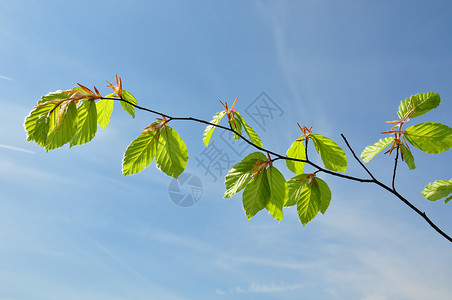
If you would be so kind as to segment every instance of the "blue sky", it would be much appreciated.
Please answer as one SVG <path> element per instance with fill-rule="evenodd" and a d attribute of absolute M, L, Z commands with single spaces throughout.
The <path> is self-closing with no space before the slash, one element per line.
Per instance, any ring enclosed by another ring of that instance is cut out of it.
<path fill-rule="evenodd" d="M 247 222 L 239 195 L 223 200 L 224 185 L 217 169 L 217 181 L 197 163 L 204 158 L 201 124 L 182 122 L 171 123 L 188 145 L 190 159 L 186 171 L 196 175 L 203 183 L 203 196 L 196 205 L 186 208 L 176 206 L 167 195 L 171 179 L 152 165 L 139 174 L 125 177 L 121 174 L 121 158 L 127 146 L 156 117 L 139 111 L 134 121 L 116 105 L 111 124 L 88 145 L 57 149 L 47 153 L 34 143 L 27 143 L 22 121 L 42 94 L 59 89 L 67 89 L 78 83 L 97 87 L 106 95 L 105 80 L 113 81 L 115 73 L 122 76 L 124 88 L 134 94 L 140 105 L 175 116 L 191 116 L 209 120 L 221 108 L 219 99 L 231 102 L 238 96 L 237 110 L 248 118 L 263 91 L 282 109 L 261 127 L 252 120 L 248 122 L 258 131 L 266 147 L 282 154 L 300 134 L 296 121 L 329 137 L 345 148 L 339 134 L 344 133 L 358 154 L 367 145 L 376 142 L 389 127 L 383 122 L 395 119 L 398 103 L 411 95 L 434 90 L 443 97 L 440 107 L 410 123 L 434 121 L 451 125 L 452 5 L 447 1 L 241 1 L 74 1 L 0 1 L 0 194 L 0 299 L 307 299 L 445 299 L 451 296 L 452 256 L 450 244 L 397 199 L 378 187 L 346 181 L 320 173 L 334 194 L 328 211 L 302 228 L 294 209 L 287 209 L 280 224 L 264 211 Z M 430 156 L 414 149 L 417 170 L 409 171 L 405 164 L 399 167 L 397 189 L 451 235 L 450 204 L 428 202 L 419 193 L 428 182 L 450 178 L 451 152 Z M 389 183 L 394 157 L 379 155 L 368 166 L 378 178 Z M 229 149 L 218 129 L 212 141 L 232 161 L 239 161 L 240 144 Z M 349 162 L 347 174 L 365 177 L 365 173 L 347 151 Z M 288 180 L 292 175 L 280 161 L 277 166 Z"/>

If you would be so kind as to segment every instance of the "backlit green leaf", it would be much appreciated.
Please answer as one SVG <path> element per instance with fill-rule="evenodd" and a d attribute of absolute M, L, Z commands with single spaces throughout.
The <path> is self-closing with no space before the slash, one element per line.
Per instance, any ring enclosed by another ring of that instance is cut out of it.
<path fill-rule="evenodd" d="M 122 96 L 123 100 L 125 100 L 128 102 L 120 101 L 121 105 L 125 111 L 129 114 L 134 118 L 135 118 L 135 109 L 134 105 L 138 104 L 137 103 L 137 101 L 135 97 L 127 91 L 126 90 L 122 90 Z"/>
<path fill-rule="evenodd" d="M 71 91 L 75 91 L 73 92 L 79 91 L 85 94 L 87 94 L 89 93 L 84 90 L 79 86 L 74 86 L 76 87 L 73 87 Z M 69 96 L 70 98 L 71 94 L 66 94 L 68 98 Z"/>
<path fill-rule="evenodd" d="M 403 119 L 407 117 L 412 118 L 422 115 L 435 108 L 439 106 L 441 100 L 439 94 L 430 92 L 427 93 L 415 95 L 402 101 L 399 107 L 398 112 L 399 119 Z"/>
<path fill-rule="evenodd" d="M 53 131 L 55 128 L 58 122 L 60 113 L 61 106 L 58 106 L 58 107 L 51 111 L 48 116 L 49 118 L 49 133 Z"/>
<path fill-rule="evenodd" d="M 127 148 L 123 157 L 122 170 L 124 175 L 128 175 L 135 174 L 142 171 L 146 167 L 151 164 L 157 152 L 158 141 L 159 135 L 159 130 L 155 130 L 151 131 L 146 131 L 141 134 L 134 140 L 131 143 Z"/>
<path fill-rule="evenodd" d="M 284 206 L 291 206 L 296 205 L 299 199 L 301 198 L 302 192 L 306 187 L 309 182 L 310 181 L 306 178 L 310 174 L 301 174 L 294 177 L 293 177 L 287 181 L 288 187 L 289 197 Z"/>
<path fill-rule="evenodd" d="M 262 142 L 253 128 L 249 126 L 241 115 L 237 112 L 235 112 L 235 114 L 237 118 L 241 123 L 242 126 L 247 134 L 249 138 L 253 144 L 259 147 L 261 147 L 263 146 Z"/>
<path fill-rule="evenodd" d="M 320 191 L 318 186 L 312 183 L 306 185 L 306 188 L 302 190 L 299 200 L 297 202 L 297 211 L 300 221 L 303 226 L 312 220 L 316 216 L 319 211 L 321 204 Z"/>
<path fill-rule="evenodd" d="M 290 158 L 300 159 L 305 160 L 306 158 L 305 153 L 306 155 L 306 149 L 302 140 L 303 136 L 302 135 L 299 139 L 295 140 L 291 146 L 288 150 L 286 156 Z M 305 171 L 304 170 L 305 163 L 296 161 L 286 160 L 286 164 L 289 170 L 290 170 L 296 174 L 301 174 Z"/>
<path fill-rule="evenodd" d="M 203 135 L 203 141 L 206 146 L 208 146 L 212 135 L 214 130 L 217 127 L 213 125 L 208 125 L 205 129 Z M 226 115 L 226 111 L 219 111 L 221 112 L 217 112 L 210 123 L 215 124 L 219 124 L 219 123 L 224 116 Z"/>
<path fill-rule="evenodd" d="M 224 194 L 224 198 L 229 198 L 243 189 L 248 183 L 252 178 L 254 165 L 260 160 L 266 160 L 266 156 L 259 152 L 255 152 L 248 155 L 238 163 L 233 166 L 226 176 L 225 180 L 226 190 Z"/>
<path fill-rule="evenodd" d="M 81 145 L 88 142 L 95 136 L 97 129 L 97 113 L 95 101 L 83 100 L 82 104 L 78 107 L 77 112 L 77 121 L 78 119 L 77 129 L 76 133 L 74 137 L 70 142 L 70 148 L 74 145 Z"/>
<path fill-rule="evenodd" d="M 39 141 L 38 144 L 44 147 L 45 143 L 45 140 L 50 129 L 50 120 L 43 117 L 42 118 L 43 114 L 48 116 L 51 111 L 55 111 L 56 115 L 58 114 L 58 109 L 56 109 L 62 102 L 70 97 L 70 94 L 64 93 L 65 91 L 60 90 L 53 92 L 49 93 L 41 97 L 38 101 L 38 105 L 36 105 L 26 118 L 24 125 L 27 133 L 27 141 L 36 141 L 36 137 Z M 35 131 L 37 123 L 39 117 L 39 125 L 38 132 Z"/>
<path fill-rule="evenodd" d="M 187 164 L 188 160 L 188 151 L 185 144 L 177 132 L 170 127 L 164 126 L 161 130 L 159 139 L 158 140 L 158 146 L 156 158 L 157 167 L 163 171 L 164 173 L 177 179 L 177 178 L 184 170 Z"/>
<path fill-rule="evenodd" d="M 423 191 L 422 190 L 422 195 L 426 198 L 431 201 L 436 201 L 446 197 L 452 193 L 452 179 L 448 180 L 450 181 L 442 180 L 438 180 L 427 185 Z M 446 198 L 445 203 L 449 202 L 452 198 L 452 195 L 451 197 Z"/>
<path fill-rule="evenodd" d="M 268 170 L 264 169 L 252 178 L 252 180 L 247 184 L 245 188 L 242 196 L 243 200 L 243 206 L 248 219 L 249 220 L 254 216 L 261 210 L 266 207 L 270 199 L 271 191 L 267 177 L 267 171 Z"/>
<path fill-rule="evenodd" d="M 360 155 L 364 162 L 368 162 L 376 155 L 393 142 L 394 142 L 394 137 L 389 137 L 381 139 L 380 140 L 372 145 L 367 146 L 362 152 L 361 155 Z"/>
<path fill-rule="evenodd" d="M 269 212 L 276 220 L 281 221 L 283 218 L 283 212 L 282 210 L 284 205 L 287 201 L 288 197 L 288 189 L 287 184 L 283 175 L 275 167 L 271 166 L 266 171 L 270 189 L 270 197 L 266 207 Z"/>
<path fill-rule="evenodd" d="M 41 98 L 38 102 L 38 104 L 45 103 L 45 102 L 63 100 L 68 99 L 70 96 L 71 95 L 67 93 L 63 93 L 63 92 L 67 92 L 71 90 L 64 90 L 66 91 L 60 90 L 58 90 L 54 92 L 51 92 L 41 97 Z"/>
<path fill-rule="evenodd" d="M 230 127 L 236 132 L 241 135 L 242 135 L 242 125 L 239 119 L 238 119 L 236 115 L 229 123 L 230 123 Z M 240 139 L 240 136 L 234 133 L 234 140 L 236 140 Z"/>
<path fill-rule="evenodd" d="M 314 143 L 318 153 L 320 154 L 323 162 L 326 168 L 334 171 L 345 172 L 347 165 L 347 159 L 344 151 L 334 142 L 330 139 L 319 134 L 312 134 L 311 137 Z"/>
<path fill-rule="evenodd" d="M 411 171 L 417 167 L 415 167 L 414 158 L 410 150 L 404 144 L 400 144 L 400 148 L 402 156 L 403 159 L 408 166 Z"/>
<path fill-rule="evenodd" d="M 114 100 L 102 99 L 103 100 L 99 100 L 96 104 L 97 116 L 97 121 L 101 128 L 105 129 L 108 124 L 109 124 L 114 105 Z M 107 98 L 113 98 L 115 94 L 113 93 L 106 96 L 104 97 Z"/>
<path fill-rule="evenodd" d="M 417 148 L 427 153 L 431 153 L 433 154 L 440 153 L 449 149 L 452 148 L 452 128 L 440 123 L 428 122 L 414 125 L 406 129 L 405 137 L 407 141 Z"/>
<path fill-rule="evenodd" d="M 50 120 L 48 115 L 47 114 L 43 114 L 36 120 L 36 124 L 35 129 L 33 136 L 33 140 L 39 145 L 42 147 L 45 147 L 49 130 L 49 124 Z"/>
<path fill-rule="evenodd" d="M 49 120 L 42 119 L 45 117 L 48 118 L 48 113 L 55 108 L 61 104 L 54 102 L 43 102 L 35 107 L 29 114 L 26 118 L 24 124 L 27 134 L 27 141 L 36 141 L 39 145 L 44 146 L 42 143 L 45 139 L 47 136 L 49 128 L 48 126 Z M 40 124 L 37 128 L 37 122 L 40 117 Z M 45 128 L 41 125 L 47 124 Z M 43 141 L 43 136 L 45 137 Z M 40 116 L 44 116 L 43 118 Z"/>
<path fill-rule="evenodd" d="M 331 198 L 331 192 L 326 182 L 321 179 L 317 177 L 316 177 L 312 180 L 314 181 L 316 185 L 318 185 L 320 193 L 320 205 L 319 210 L 323 215 L 326 211 L 329 205 Z"/>
<path fill-rule="evenodd" d="M 58 111 L 56 108 L 55 113 L 56 119 L 51 117 L 49 126 L 51 131 L 48 136 L 46 140 L 46 145 L 45 147 L 47 151 L 61 147 L 72 139 L 76 132 L 77 126 L 77 113 L 76 104 L 71 101 L 69 102 L 65 102 L 61 104 Z"/>

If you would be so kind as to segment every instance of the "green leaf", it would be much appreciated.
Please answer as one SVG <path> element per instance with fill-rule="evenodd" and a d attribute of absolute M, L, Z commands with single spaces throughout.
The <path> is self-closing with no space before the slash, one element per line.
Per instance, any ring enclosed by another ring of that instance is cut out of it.
<path fill-rule="evenodd" d="M 264 146 L 263 145 L 262 141 L 260 139 L 257 134 L 252 127 L 249 126 L 241 115 L 237 112 L 235 112 L 235 114 L 237 118 L 240 122 L 252 143 L 257 146 L 260 147 Z"/>
<path fill-rule="evenodd" d="M 77 92 L 75 91 L 77 91 L 81 92 L 85 94 L 90 94 L 84 90 L 79 86 L 74 86 L 76 87 L 73 87 L 71 91 Z M 70 94 L 65 94 L 70 97 L 72 95 Z"/>
<path fill-rule="evenodd" d="M 297 204 L 297 209 L 301 223 L 304 225 L 314 218 L 319 211 L 323 214 L 325 213 L 329 205 L 331 198 L 331 192 L 326 182 L 316 176 L 310 182 L 308 178 L 309 174 L 300 174 L 288 180 L 289 198 L 285 206 L 291 206 Z"/>
<path fill-rule="evenodd" d="M 137 105 L 137 101 L 135 97 L 127 91 L 126 90 L 122 90 L 122 96 L 123 100 L 125 100 L 129 102 L 129 103 L 122 101 L 120 101 L 122 108 L 129 114 L 134 118 L 135 118 L 135 109 L 134 105 Z"/>
<path fill-rule="evenodd" d="M 160 132 L 160 136 L 158 140 L 158 147 L 157 151 L 156 158 L 157 167 L 163 171 L 164 173 L 177 179 L 179 175 L 183 172 L 187 164 L 188 160 L 188 151 L 185 144 L 177 132 L 170 127 L 164 126 Z"/>
<path fill-rule="evenodd" d="M 271 166 L 266 171 L 270 189 L 270 197 L 266 207 L 269 212 L 276 220 L 281 221 L 283 218 L 283 213 L 282 208 L 283 210 L 284 203 L 286 203 L 288 199 L 288 189 L 287 184 L 283 175 L 275 167 Z"/>
<path fill-rule="evenodd" d="M 44 147 L 45 139 L 47 136 L 49 129 L 50 128 L 46 126 L 51 124 L 48 121 L 44 119 L 43 115 L 48 115 L 53 110 L 55 110 L 57 114 L 59 109 L 55 109 L 64 101 L 61 101 L 67 99 L 71 95 L 64 93 L 60 90 L 53 92 L 49 93 L 41 97 L 38 101 L 38 103 L 29 114 L 26 118 L 24 125 L 27 133 L 27 141 L 32 141 L 38 138 L 39 140 L 38 144 Z M 38 118 L 41 118 L 39 122 L 39 127 L 37 132 L 35 132 L 37 124 Z"/>
<path fill-rule="evenodd" d="M 242 135 L 242 125 L 239 119 L 238 119 L 236 115 L 229 123 L 230 123 L 230 127 L 236 132 L 241 135 Z M 240 139 L 240 136 L 234 133 L 234 140 L 236 140 Z"/>
<path fill-rule="evenodd" d="M 104 130 L 108 124 L 109 124 L 114 105 L 114 100 L 113 100 L 101 99 L 103 100 L 99 100 L 96 104 L 97 116 L 97 121 L 101 128 Z M 113 98 L 115 94 L 113 93 L 112 93 L 106 96 L 104 97 L 106 98 Z"/>
<path fill-rule="evenodd" d="M 74 137 L 70 142 L 70 147 L 77 145 L 81 145 L 88 142 L 95 136 L 97 129 L 97 114 L 96 105 L 94 101 L 87 100 L 83 100 L 82 104 L 78 108 L 77 117 L 78 121 L 76 133 Z"/>
<path fill-rule="evenodd" d="M 326 182 L 323 180 L 317 177 L 316 176 L 313 180 L 318 187 L 319 187 L 320 195 L 320 205 L 319 210 L 323 215 L 326 211 L 329 205 L 331 198 L 331 192 Z"/>
<path fill-rule="evenodd" d="M 452 201 L 452 196 L 448 197 L 444 202 L 446 205 L 451 199 Z"/>
<path fill-rule="evenodd" d="M 242 195 L 243 201 L 243 206 L 248 219 L 249 220 L 261 210 L 266 207 L 270 199 L 271 191 L 267 176 L 267 171 L 268 170 L 264 169 L 256 175 L 254 177 L 246 186 Z"/>
<path fill-rule="evenodd" d="M 450 181 L 442 180 L 438 180 L 428 184 L 422 192 L 422 195 L 426 198 L 431 201 L 436 201 L 448 196 L 452 193 L 452 179 L 448 180 Z M 445 203 L 449 202 L 452 198 L 452 195 L 451 197 L 446 198 Z"/>
<path fill-rule="evenodd" d="M 48 115 L 46 114 L 39 116 L 39 117 L 36 121 L 36 123 L 35 130 L 33 135 L 33 139 L 36 143 L 42 147 L 45 147 L 48 133 L 49 131 L 49 124 L 50 120 Z"/>
<path fill-rule="evenodd" d="M 65 102 L 61 104 L 58 111 L 56 110 L 51 114 L 57 117 L 51 117 L 49 126 L 51 131 L 47 138 L 45 147 L 47 151 L 61 147 L 72 139 L 76 132 L 77 126 L 77 111 L 76 104 L 71 101 L 69 102 Z"/>
<path fill-rule="evenodd" d="M 330 139 L 319 134 L 312 134 L 311 137 L 314 143 L 318 153 L 320 154 L 323 162 L 326 168 L 334 171 L 345 172 L 347 165 L 347 159 L 344 151 L 334 142 Z"/>
<path fill-rule="evenodd" d="M 401 120 L 407 117 L 412 118 L 422 115 L 435 108 L 439 106 L 440 102 L 441 102 L 439 94 L 430 92 L 422 94 L 418 94 L 410 97 L 405 100 L 401 101 L 398 111 L 398 115 Z M 411 115 L 409 113 L 412 111 Z"/>
<path fill-rule="evenodd" d="M 430 122 L 414 125 L 406 129 L 405 137 L 412 145 L 421 150 L 425 152 L 434 154 L 443 152 L 451 148 L 452 148 L 452 128 L 440 123 Z"/>
<path fill-rule="evenodd" d="M 291 146 L 288 150 L 286 156 L 292 158 L 305 160 L 306 158 L 305 153 L 306 155 L 306 149 L 302 140 L 303 136 L 302 135 L 299 139 L 295 140 Z M 300 162 L 288 160 L 286 160 L 286 164 L 289 170 L 290 170 L 296 174 L 302 174 L 304 171 L 305 162 Z"/>
<path fill-rule="evenodd" d="M 233 166 L 226 176 L 225 180 L 226 190 L 224 194 L 224 198 L 229 198 L 243 189 L 248 183 L 252 178 L 254 165 L 260 160 L 266 160 L 266 156 L 259 152 L 255 152 L 248 155 L 238 163 Z"/>
<path fill-rule="evenodd" d="M 287 181 L 289 196 L 289 197 L 284 206 L 291 206 L 296 205 L 298 201 L 301 197 L 303 191 L 306 187 L 309 182 L 306 178 L 310 174 L 301 174 L 294 177 L 293 177 Z"/>
<path fill-rule="evenodd" d="M 141 134 L 134 140 L 131 143 L 127 148 L 124 155 L 122 166 L 122 170 L 124 175 L 128 175 L 135 174 L 142 171 L 146 167 L 151 164 L 157 152 L 158 141 L 159 135 L 159 130 L 154 130 L 152 131 L 146 131 Z"/>
<path fill-rule="evenodd" d="M 68 99 L 70 96 L 71 95 L 67 93 L 63 93 L 63 92 L 67 92 L 71 90 L 64 90 L 66 91 L 60 90 L 58 90 L 54 92 L 51 92 L 41 97 L 41 98 L 38 102 L 38 104 L 40 104 L 51 101 L 55 101 Z"/>
<path fill-rule="evenodd" d="M 49 116 L 49 125 L 48 134 L 54 130 L 58 122 L 60 114 L 60 110 L 62 106 L 62 103 L 61 106 L 59 106 L 50 112 L 49 113 L 48 118 Z"/>
<path fill-rule="evenodd" d="M 319 211 L 321 205 L 320 190 L 318 186 L 312 183 L 311 184 L 307 184 L 305 189 L 301 193 L 299 200 L 297 202 L 297 211 L 300 221 L 303 226 L 312 220 L 316 216 Z"/>
<path fill-rule="evenodd" d="M 416 168 L 414 161 L 414 158 L 410 150 L 402 143 L 400 144 L 402 157 L 405 162 L 408 166 L 410 170 L 412 170 Z"/>
<path fill-rule="evenodd" d="M 34 108 L 26 118 L 24 123 L 25 129 L 27 133 L 27 141 L 35 141 L 44 148 L 43 141 L 43 136 L 47 137 L 48 131 L 49 130 L 48 125 L 49 120 L 41 119 L 44 118 L 48 118 L 48 113 L 52 110 L 59 106 L 59 103 L 53 102 L 44 102 L 34 107 Z M 41 118 L 39 126 L 38 126 L 37 122 L 39 118 Z M 43 123 L 47 124 L 45 128 L 43 127 Z M 45 144 L 45 137 L 44 142 Z"/>
<path fill-rule="evenodd" d="M 394 142 L 394 137 L 389 137 L 381 139 L 380 140 L 372 145 L 367 146 L 362 152 L 361 155 L 360 155 L 364 162 L 368 162 L 376 155 L 380 152 L 386 147 L 393 142 Z"/>
<path fill-rule="evenodd" d="M 205 129 L 203 135 L 203 141 L 206 146 L 208 146 L 212 135 L 214 130 L 217 127 L 213 125 L 208 125 Z M 226 111 L 219 111 L 221 112 L 217 112 L 210 123 L 214 124 L 218 124 L 221 120 L 226 114 Z"/>

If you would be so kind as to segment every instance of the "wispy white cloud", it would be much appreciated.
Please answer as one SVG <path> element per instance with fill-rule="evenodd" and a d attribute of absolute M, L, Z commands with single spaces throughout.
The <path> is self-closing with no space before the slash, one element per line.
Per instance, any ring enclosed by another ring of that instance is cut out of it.
<path fill-rule="evenodd" d="M 367 291 L 363 299 L 445 299 L 450 297 L 451 290 L 446 279 L 448 271 L 438 266 L 432 268 L 431 261 L 423 261 L 421 256 L 417 260 L 411 255 L 407 255 L 407 251 L 402 253 L 394 252 L 391 248 L 384 251 L 375 251 L 357 252 L 356 255 L 367 269 L 370 276 L 363 285 L 362 289 L 372 281 L 372 287 L 367 286 Z M 430 280 L 425 280 L 426 274 L 431 274 L 430 279 L 437 274 L 441 274 L 434 281 Z M 447 255 L 443 259 L 447 262 Z M 416 260 L 416 267 L 412 262 Z M 369 293 L 372 289 L 376 292 Z"/>
<path fill-rule="evenodd" d="M 309 235 L 317 235 L 323 241 L 320 245 L 314 240 L 299 239 L 288 245 L 279 236 L 264 236 L 274 244 L 284 248 L 287 255 L 283 256 L 270 245 L 255 242 L 256 247 L 266 246 L 266 253 L 235 251 L 229 248 L 223 248 L 191 235 L 182 235 L 146 227 L 138 229 L 136 233 L 165 244 L 191 250 L 186 255 L 194 254 L 194 257 L 202 257 L 215 272 L 225 274 L 233 274 L 237 282 L 215 289 L 214 293 L 218 296 L 235 294 L 260 293 L 284 293 L 296 289 L 313 288 L 333 299 L 347 299 L 351 298 L 367 300 L 402 299 L 445 299 L 452 291 L 445 281 L 452 273 L 445 267 L 452 257 L 446 248 L 425 242 L 431 240 L 429 235 L 424 235 L 405 220 L 394 221 L 391 216 L 377 215 L 371 213 L 375 208 L 373 204 L 382 199 L 368 191 L 361 191 L 347 198 L 348 202 L 342 201 L 341 192 L 335 200 L 342 202 L 340 206 L 332 204 L 327 218 L 322 217 L 305 229 L 310 231 Z M 280 277 L 261 278 L 254 270 L 272 270 L 273 274 L 285 274 Z M 305 283 L 301 280 L 308 273 L 310 281 Z M 316 247 L 316 255 L 312 257 L 312 247 Z M 253 237 L 253 241 L 258 241 L 258 237 Z M 427 280 L 434 277 L 435 281 Z M 290 219 L 296 216 L 286 216 Z M 278 232 L 283 231 L 281 226 Z"/>
<path fill-rule="evenodd" d="M 0 143 L 0 148 L 2 148 L 15 151 L 26 153 L 32 154 L 36 154 L 34 153 L 36 152 L 25 149 L 17 147 L 1 144 Z"/>
<path fill-rule="evenodd" d="M 203 240 L 197 239 L 190 236 L 174 234 L 174 233 L 167 231 L 153 229 L 146 226 L 145 227 L 132 229 L 129 233 L 138 235 L 144 238 L 150 238 L 158 242 L 165 244 L 203 253 L 218 253 L 219 250 L 212 246 L 212 244 L 204 242 Z"/>
<path fill-rule="evenodd" d="M 193 251 L 206 254 L 211 257 L 213 265 L 221 269 L 229 269 L 246 265 L 253 266 L 267 267 L 290 270 L 302 270 L 319 268 L 321 263 L 322 262 L 316 261 L 302 262 L 291 259 L 277 258 L 270 255 L 266 256 L 261 255 L 257 256 L 240 255 L 215 247 L 213 243 L 207 243 L 200 239 L 195 238 L 191 236 L 181 235 L 175 234 L 167 231 L 163 231 L 149 228 L 133 229 L 131 233 L 139 235 L 143 237 L 151 238 L 161 243 L 179 247 Z"/>
<path fill-rule="evenodd" d="M 300 83 L 297 79 L 295 66 L 300 64 L 297 58 L 293 55 L 290 41 L 287 41 L 286 34 L 287 36 L 287 26 L 286 22 L 287 18 L 286 12 L 287 6 L 279 4 L 273 4 L 265 5 L 260 2 L 256 2 L 257 6 L 260 12 L 265 15 L 267 20 L 270 20 L 270 25 L 272 30 L 274 42 L 276 49 L 276 58 L 283 74 L 286 78 L 289 88 L 295 100 L 301 99 L 303 94 L 300 90 Z M 306 119 L 306 109 L 298 109 L 299 113 L 303 119 Z M 299 101 L 292 101 L 294 105 L 298 105 Z"/>
<path fill-rule="evenodd" d="M 245 287 L 237 286 L 233 288 L 228 291 L 225 291 L 221 289 L 216 289 L 216 294 L 220 295 L 231 294 L 246 294 L 251 293 L 255 294 L 272 293 L 281 293 L 300 289 L 304 288 L 304 285 L 300 283 L 291 283 L 291 284 L 283 282 L 277 283 L 261 284 L 254 282 L 249 285 Z"/>
<path fill-rule="evenodd" d="M 227 293 L 225 291 L 220 289 L 216 289 L 215 292 L 217 295 L 224 295 Z"/>
<path fill-rule="evenodd" d="M 14 79 L 10 77 L 2 75 L 0 75 L 0 79 L 8 80 L 9 81 L 13 81 Z"/>
<path fill-rule="evenodd" d="M 252 265 L 256 266 L 276 268 L 280 269 L 295 270 L 300 270 L 313 269 L 320 266 L 318 261 L 306 262 L 302 262 L 296 261 L 289 259 L 283 259 L 281 258 L 277 259 L 273 258 L 257 257 L 248 256 L 226 255 L 217 260 L 216 263 L 219 267 L 234 266 Z"/>
<path fill-rule="evenodd" d="M 353 266 L 345 267 L 341 269 L 335 267 L 328 271 L 326 276 L 328 284 L 338 287 L 346 287 L 339 293 L 342 294 L 347 290 L 351 295 L 358 296 L 363 300 L 406 299 L 447 299 L 450 295 L 450 289 L 445 279 L 448 272 L 439 268 L 435 271 L 428 270 L 428 262 L 423 263 L 422 260 L 416 260 L 416 267 L 413 266 L 412 256 L 406 252 L 404 253 L 396 253 L 392 250 L 382 251 L 371 251 L 362 248 L 355 251 L 351 251 L 353 256 L 359 260 Z M 426 280 L 426 277 L 431 278 L 438 275 L 434 280 Z"/>
<path fill-rule="evenodd" d="M 446 266 L 450 265 L 452 258 L 448 247 L 441 247 L 441 241 L 437 242 L 436 238 L 423 233 L 423 225 L 414 225 L 399 218 L 395 220 L 389 216 L 376 216 L 370 212 L 376 208 L 373 204 L 378 202 L 378 196 L 372 195 L 368 192 L 364 192 L 361 197 L 354 195 L 347 197 L 348 203 L 344 202 L 339 206 L 332 207 L 327 219 L 320 225 L 326 230 L 321 234 L 328 239 L 333 239 L 338 236 L 342 236 L 343 241 L 333 241 L 319 250 L 329 268 L 324 268 L 321 272 L 324 282 L 339 296 L 350 295 L 357 299 L 368 300 L 403 299 L 445 299 L 449 297 L 452 290 L 447 281 L 452 273 Z"/>
<path fill-rule="evenodd" d="M 280 283 L 262 284 L 252 283 L 247 289 L 249 292 L 254 293 L 268 293 L 281 292 L 299 289 L 303 288 L 303 285 L 298 283 L 291 284 L 285 283 Z"/>
<path fill-rule="evenodd" d="M 24 162 L 18 160 L 14 160 L 2 157 L 0 157 L 0 167 L 2 171 L 0 174 L 0 178 L 4 176 L 6 178 L 12 179 L 29 180 L 39 179 L 40 180 L 47 180 L 50 182 L 59 183 L 68 182 L 72 179 L 61 176 L 59 176 L 50 171 L 43 170 L 42 168 L 37 167 L 28 165 Z"/>

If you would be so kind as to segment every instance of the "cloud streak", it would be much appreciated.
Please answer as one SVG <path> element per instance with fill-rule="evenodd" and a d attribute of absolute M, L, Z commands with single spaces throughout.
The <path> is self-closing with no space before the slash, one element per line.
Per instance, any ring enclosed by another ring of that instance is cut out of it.
<path fill-rule="evenodd" d="M 1 144 L 0 143 L 0 148 L 2 148 L 15 151 L 26 153 L 32 154 L 36 154 L 34 153 L 36 152 L 25 149 L 17 147 Z"/>
<path fill-rule="evenodd" d="M 252 293 L 268 293 L 281 292 L 303 288 L 303 284 L 293 284 L 281 283 L 277 284 L 273 283 L 269 284 L 262 284 L 252 283 L 246 290 Z"/>
<path fill-rule="evenodd" d="M 9 81 L 13 81 L 14 79 L 10 77 L 2 75 L 0 75 L 0 79 L 8 80 Z"/>
<path fill-rule="evenodd" d="M 221 289 L 216 289 L 215 292 L 217 295 L 234 294 L 262 294 L 275 293 L 279 293 L 296 290 L 304 288 L 304 285 L 300 283 L 295 283 L 291 284 L 283 282 L 278 283 L 260 284 L 253 282 L 249 286 L 245 287 L 237 286 L 231 289 L 227 292 Z"/>

